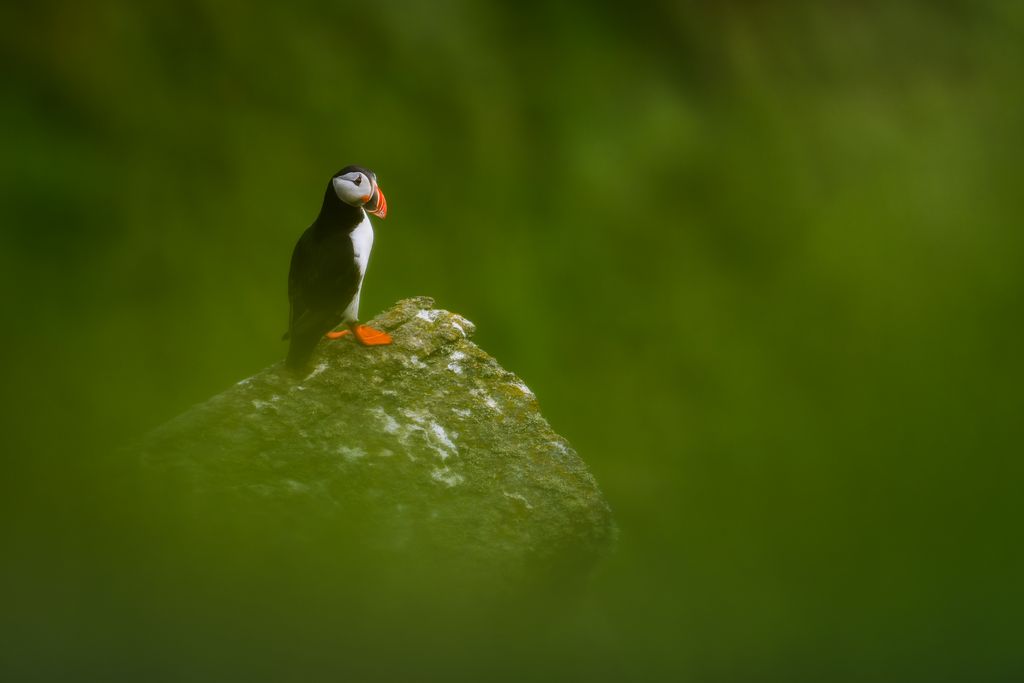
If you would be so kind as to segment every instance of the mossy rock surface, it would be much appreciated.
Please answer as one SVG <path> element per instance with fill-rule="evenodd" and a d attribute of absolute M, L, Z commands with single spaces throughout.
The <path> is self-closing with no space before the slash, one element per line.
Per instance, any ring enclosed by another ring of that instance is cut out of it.
<path fill-rule="evenodd" d="M 362 348 L 348 337 L 321 343 L 306 374 L 294 374 L 279 363 L 239 383 L 153 431 L 142 444 L 143 460 L 150 471 L 183 477 L 191 491 L 204 500 L 237 500 L 248 509 L 265 509 L 283 517 L 292 516 L 298 534 L 305 527 L 336 528 L 345 542 L 399 556 L 431 547 L 435 557 L 457 557 L 480 566 L 507 569 L 588 565 L 608 548 L 614 530 L 610 510 L 588 468 L 569 443 L 553 431 L 540 412 L 537 399 L 527 385 L 470 340 L 476 327 L 460 315 L 435 308 L 432 299 L 421 297 L 401 301 L 368 323 L 393 335 L 391 346 Z"/>

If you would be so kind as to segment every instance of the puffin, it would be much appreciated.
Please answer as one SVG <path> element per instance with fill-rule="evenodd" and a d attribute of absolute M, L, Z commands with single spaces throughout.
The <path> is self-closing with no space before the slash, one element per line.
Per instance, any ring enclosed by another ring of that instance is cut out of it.
<path fill-rule="evenodd" d="M 285 365 L 296 372 L 305 369 L 321 337 L 337 339 L 349 334 L 362 346 L 388 345 L 392 342 L 390 334 L 359 324 L 360 293 L 375 235 L 368 214 L 384 219 L 387 212 L 386 198 L 378 185 L 375 173 L 363 167 L 351 165 L 335 173 L 328 182 L 319 214 L 297 241 L 292 254 L 288 279 L 289 316 L 288 329 L 282 338 L 290 342 Z"/>

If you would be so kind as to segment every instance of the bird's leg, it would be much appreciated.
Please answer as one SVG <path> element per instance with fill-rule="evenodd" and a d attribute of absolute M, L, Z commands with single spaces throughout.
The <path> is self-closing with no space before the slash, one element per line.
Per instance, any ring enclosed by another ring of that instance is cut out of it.
<path fill-rule="evenodd" d="M 387 345 L 392 343 L 392 338 L 388 333 L 360 324 L 356 321 L 352 321 L 348 323 L 349 329 L 358 343 L 364 346 L 368 346 Z"/>

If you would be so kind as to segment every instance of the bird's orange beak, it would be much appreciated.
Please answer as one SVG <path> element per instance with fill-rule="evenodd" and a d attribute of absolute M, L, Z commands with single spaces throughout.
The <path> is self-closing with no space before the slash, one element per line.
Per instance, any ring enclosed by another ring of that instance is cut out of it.
<path fill-rule="evenodd" d="M 387 203 L 383 193 L 378 186 L 370 200 L 364 207 L 368 212 L 382 219 L 386 218 L 387 208 Z"/>

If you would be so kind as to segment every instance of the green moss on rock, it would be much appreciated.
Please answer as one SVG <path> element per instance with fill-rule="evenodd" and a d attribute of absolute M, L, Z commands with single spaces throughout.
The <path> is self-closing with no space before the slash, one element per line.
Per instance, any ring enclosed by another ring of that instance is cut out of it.
<path fill-rule="evenodd" d="M 322 342 L 306 376 L 293 375 L 279 363 L 233 386 L 154 431 L 143 443 L 143 459 L 154 471 L 182 475 L 192 491 L 212 500 L 237 499 L 250 508 L 266 507 L 279 515 L 295 514 L 297 525 L 337 526 L 341 534 L 398 555 L 427 547 L 474 563 L 509 568 L 588 565 L 608 547 L 613 531 L 610 510 L 585 464 L 567 441 L 554 432 L 541 414 L 536 397 L 524 383 L 471 341 L 476 326 L 457 314 L 434 308 L 432 299 L 421 297 L 401 301 L 369 323 L 392 334 L 394 345 L 361 349 L 348 338 Z"/>

